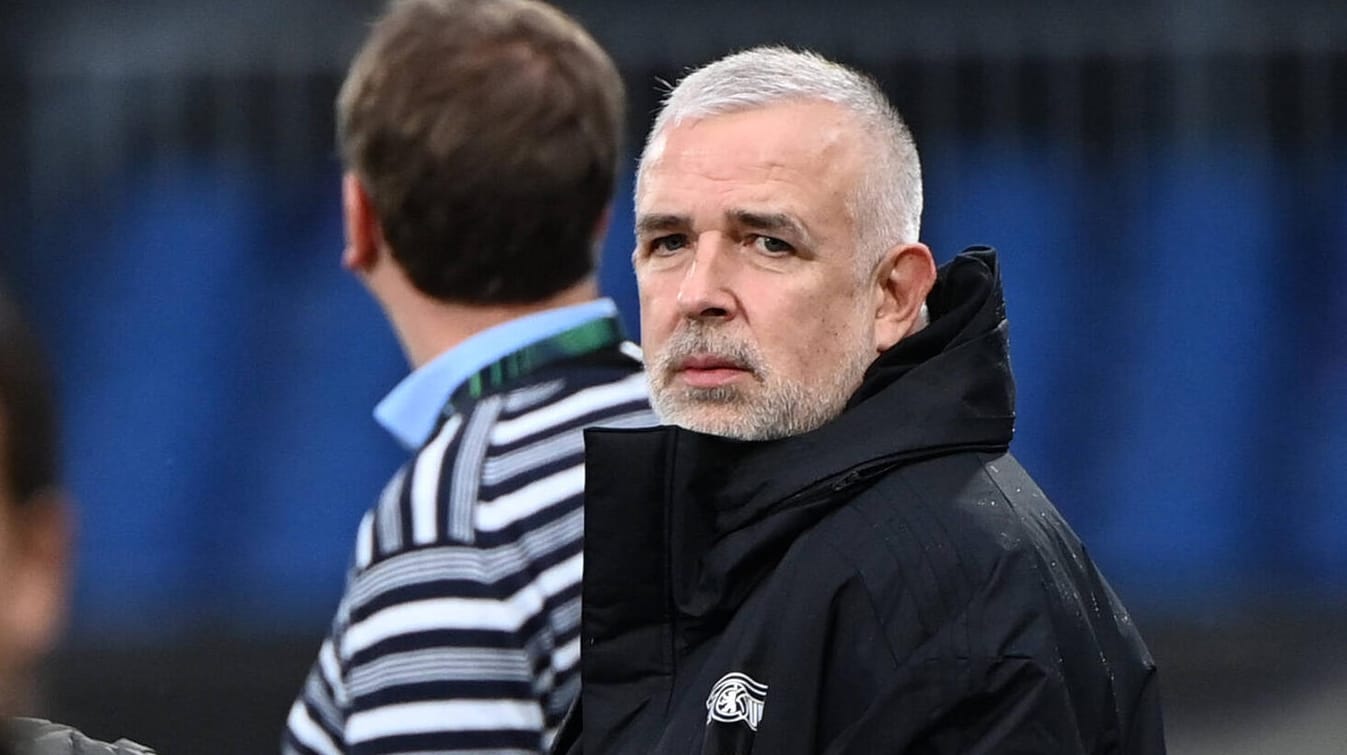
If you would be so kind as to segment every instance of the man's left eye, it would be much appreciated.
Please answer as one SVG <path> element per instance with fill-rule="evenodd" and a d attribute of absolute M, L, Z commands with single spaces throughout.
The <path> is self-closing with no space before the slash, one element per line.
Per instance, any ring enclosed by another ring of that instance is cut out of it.
<path fill-rule="evenodd" d="M 783 255 L 792 253 L 795 251 L 793 246 L 783 240 L 773 237 L 761 235 L 755 235 L 753 238 L 753 243 L 759 250 L 771 255 Z"/>

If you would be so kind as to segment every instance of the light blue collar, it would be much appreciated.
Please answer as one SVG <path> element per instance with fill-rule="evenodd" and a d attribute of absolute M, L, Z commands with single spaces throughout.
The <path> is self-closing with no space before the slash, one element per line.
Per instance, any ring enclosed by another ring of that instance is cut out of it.
<path fill-rule="evenodd" d="M 417 450 L 429 439 L 438 422 L 441 411 L 454 391 L 467 379 L 494 362 L 521 348 L 592 320 L 616 315 L 617 309 L 611 300 L 604 298 L 576 305 L 547 310 L 518 318 L 477 333 L 426 363 L 399 382 L 374 409 L 375 420 L 408 450 Z"/>

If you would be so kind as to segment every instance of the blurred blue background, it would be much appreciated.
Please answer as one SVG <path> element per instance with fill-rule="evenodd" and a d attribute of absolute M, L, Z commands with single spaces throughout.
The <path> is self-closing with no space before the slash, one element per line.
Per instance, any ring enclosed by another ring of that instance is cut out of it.
<path fill-rule="evenodd" d="M 875 74 L 913 126 L 927 175 L 924 238 L 943 262 L 968 244 L 994 244 L 1002 254 L 1020 399 L 1015 451 L 1080 533 L 1146 631 L 1165 671 L 1174 751 L 1239 752 L 1230 727 L 1248 710 L 1292 720 L 1347 674 L 1341 633 L 1347 598 L 1347 57 L 1347 15 L 1328 1 L 1099 4 L 1012 2 L 778 4 L 771 13 L 729 2 L 564 2 L 616 56 L 631 89 L 630 150 L 635 153 L 658 102 L 658 80 L 745 45 L 772 41 L 812 47 Z M 217 721 L 246 721 L 267 750 L 336 604 L 357 521 L 403 455 L 372 421 L 369 410 L 407 369 L 379 310 L 338 264 L 342 243 L 330 107 L 344 69 L 378 3 L 13 3 L 0 12 L 6 50 L 3 67 L 4 273 L 48 343 L 60 375 L 69 481 L 80 506 L 79 570 L 70 638 L 53 668 L 53 709 L 174 752 L 255 751 L 205 735 Z M 604 250 L 602 282 L 636 330 L 628 174 Z M 1317 739 L 1276 741 L 1283 752 L 1342 752 L 1342 727 Z"/>

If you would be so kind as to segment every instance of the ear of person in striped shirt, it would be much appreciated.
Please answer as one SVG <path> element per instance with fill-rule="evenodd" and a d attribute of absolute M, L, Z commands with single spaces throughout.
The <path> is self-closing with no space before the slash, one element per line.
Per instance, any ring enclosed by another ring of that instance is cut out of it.
<path fill-rule="evenodd" d="M 282 750 L 287 753 L 535 752 L 545 750 L 578 689 L 584 429 L 654 424 L 638 354 L 623 337 L 614 304 L 599 296 L 594 271 L 616 176 L 626 101 L 621 80 L 610 58 L 577 23 L 550 6 L 530 0 L 404 0 L 389 5 L 353 62 L 338 99 L 338 139 L 343 161 L 344 265 L 368 287 L 395 331 L 414 370 L 375 409 L 376 420 L 412 453 L 359 524 L 348 581 L 327 638 L 289 714 Z"/>

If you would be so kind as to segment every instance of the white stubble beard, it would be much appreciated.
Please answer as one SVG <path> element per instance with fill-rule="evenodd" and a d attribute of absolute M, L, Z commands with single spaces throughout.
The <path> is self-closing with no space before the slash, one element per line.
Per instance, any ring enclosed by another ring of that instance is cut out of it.
<path fill-rule="evenodd" d="M 710 325 L 696 321 L 683 321 L 646 369 L 653 407 L 663 422 L 703 433 L 743 440 L 770 440 L 802 434 L 822 426 L 840 414 L 875 356 L 861 347 L 844 356 L 842 363 L 814 385 L 788 378 L 770 369 L 753 343 L 734 338 L 722 330 L 723 325 Z M 727 385 L 703 388 L 678 384 L 675 369 L 682 360 L 695 355 L 712 355 L 744 368 L 758 388 Z"/>

